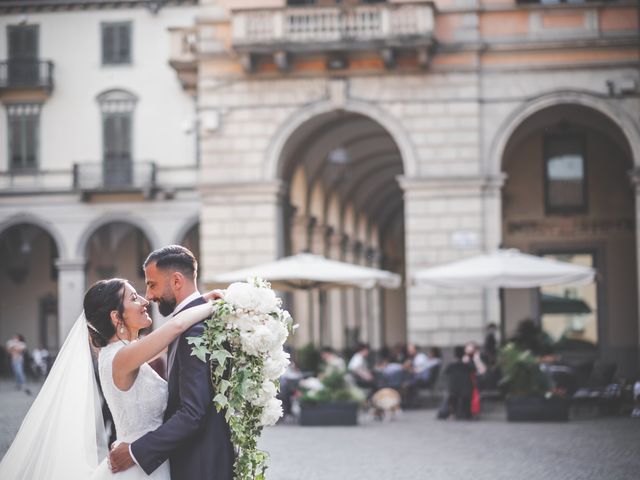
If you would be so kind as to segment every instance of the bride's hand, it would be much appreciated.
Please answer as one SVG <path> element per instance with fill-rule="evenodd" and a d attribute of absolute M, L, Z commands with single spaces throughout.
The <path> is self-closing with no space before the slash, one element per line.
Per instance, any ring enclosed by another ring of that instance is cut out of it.
<path fill-rule="evenodd" d="M 224 298 L 224 291 L 219 289 L 215 289 L 208 292 L 203 295 L 203 298 L 208 301 L 211 302 Z"/>

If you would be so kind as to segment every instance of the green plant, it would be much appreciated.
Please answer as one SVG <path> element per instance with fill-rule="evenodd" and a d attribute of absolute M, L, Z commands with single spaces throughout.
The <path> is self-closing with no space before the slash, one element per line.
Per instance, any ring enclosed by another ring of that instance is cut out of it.
<path fill-rule="evenodd" d="M 318 373 L 321 360 L 320 352 L 311 342 L 296 350 L 295 357 L 295 362 L 300 371 Z"/>
<path fill-rule="evenodd" d="M 509 397 L 541 397 L 546 395 L 549 390 L 550 385 L 547 377 L 540 369 L 539 363 L 536 357 L 528 350 L 523 350 L 519 348 L 513 343 L 509 343 L 500 350 L 499 359 L 498 361 L 502 371 L 502 379 L 500 383 L 505 389 Z"/>
<path fill-rule="evenodd" d="M 323 386 L 321 389 L 312 391 L 311 390 L 305 391 L 300 399 L 301 403 L 316 403 L 339 402 L 351 401 L 360 402 L 364 400 L 364 396 L 360 390 L 347 382 L 345 372 L 337 371 L 333 371 L 323 377 L 321 381 Z"/>

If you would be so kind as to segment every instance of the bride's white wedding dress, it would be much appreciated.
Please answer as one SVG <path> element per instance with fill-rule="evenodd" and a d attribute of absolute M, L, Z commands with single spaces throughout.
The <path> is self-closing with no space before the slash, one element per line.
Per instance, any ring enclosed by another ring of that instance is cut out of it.
<path fill-rule="evenodd" d="M 113 417 L 117 435 L 117 441 L 130 443 L 162 425 L 164 413 L 167 403 L 168 391 L 167 384 L 146 362 L 140 367 L 136 379 L 129 390 L 123 391 L 117 388 L 113 381 L 112 370 L 113 360 L 116 354 L 127 343 L 115 342 L 102 348 L 99 353 L 98 370 L 103 393 Z M 141 480 L 145 479 L 160 480 L 170 480 L 169 462 L 165 462 L 149 476 L 137 465 L 123 472 L 116 474 L 111 473 L 106 458 L 100 463 L 91 480 L 115 479 L 122 480 Z"/>

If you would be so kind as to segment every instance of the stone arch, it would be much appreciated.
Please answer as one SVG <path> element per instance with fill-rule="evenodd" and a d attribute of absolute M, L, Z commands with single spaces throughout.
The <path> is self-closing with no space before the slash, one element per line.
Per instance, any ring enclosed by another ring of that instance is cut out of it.
<path fill-rule="evenodd" d="M 178 244 L 183 241 L 183 240 L 186 235 L 192 228 L 200 223 L 200 218 L 198 214 L 192 216 L 181 225 L 178 230 L 174 238 L 174 244 Z"/>
<path fill-rule="evenodd" d="M 60 259 L 67 259 L 69 254 L 64 238 L 55 226 L 51 223 L 35 215 L 24 213 L 18 213 L 0 224 L 0 235 L 13 226 L 21 224 L 32 224 L 42 229 L 54 239 Z"/>
<path fill-rule="evenodd" d="M 77 243 L 76 250 L 76 255 L 80 258 L 84 258 L 88 242 L 92 235 L 101 227 L 108 224 L 116 222 L 120 222 L 128 224 L 140 229 L 144 234 L 150 243 L 152 250 L 160 247 L 160 245 L 158 237 L 152 227 L 145 221 L 139 217 L 131 214 L 122 212 L 123 213 L 109 213 L 98 218 L 89 224 L 80 237 Z"/>
<path fill-rule="evenodd" d="M 296 130 L 308 121 L 323 114 L 338 111 L 363 115 L 385 128 L 400 150 L 403 167 L 404 175 L 411 178 L 417 174 L 417 155 L 409 136 L 398 120 L 383 109 L 371 103 L 348 99 L 344 104 L 337 108 L 335 104 L 329 101 L 324 101 L 312 104 L 296 112 L 284 121 L 270 142 L 267 149 L 265 167 L 263 174 L 265 180 L 273 180 L 281 177 L 281 162 L 284 156 L 283 151 L 288 140 L 295 134 Z"/>
<path fill-rule="evenodd" d="M 634 166 L 640 166 L 640 133 L 638 127 L 626 112 L 620 108 L 616 108 L 603 98 L 587 91 L 569 90 L 561 90 L 541 95 L 519 106 L 507 116 L 498 129 L 498 133 L 491 142 L 488 159 L 487 173 L 491 175 L 499 175 L 502 169 L 502 162 L 505 150 L 512 136 L 519 126 L 534 114 L 547 108 L 562 105 L 578 105 L 590 108 L 604 115 L 612 122 L 620 128 L 628 144 L 633 158 Z"/>

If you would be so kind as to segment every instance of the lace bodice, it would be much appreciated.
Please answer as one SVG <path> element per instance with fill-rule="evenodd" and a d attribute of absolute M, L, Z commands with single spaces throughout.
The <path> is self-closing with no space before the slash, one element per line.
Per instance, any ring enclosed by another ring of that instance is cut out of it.
<path fill-rule="evenodd" d="M 148 432 L 154 430 L 162 424 L 167 402 L 168 391 L 167 384 L 148 364 L 144 363 L 140 368 L 136 379 L 130 389 L 126 391 L 119 390 L 113 382 L 112 371 L 113 360 L 118 350 L 126 345 L 121 342 L 115 342 L 101 349 L 98 363 L 100 379 L 104 395 L 114 420 L 118 441 L 132 442 Z"/>

